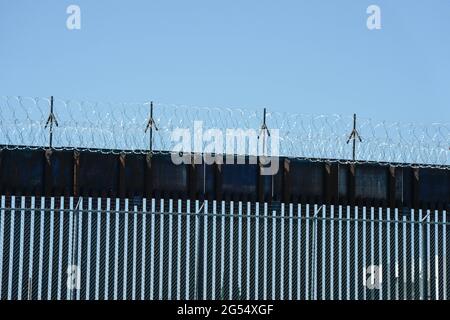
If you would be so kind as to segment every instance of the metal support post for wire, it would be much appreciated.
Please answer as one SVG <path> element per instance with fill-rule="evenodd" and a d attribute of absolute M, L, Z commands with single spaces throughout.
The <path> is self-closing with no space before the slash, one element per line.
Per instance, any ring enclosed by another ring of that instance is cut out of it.
<path fill-rule="evenodd" d="M 263 115 L 263 122 L 261 126 L 259 134 L 257 137 L 258 141 L 262 136 L 262 156 L 265 157 L 266 155 L 266 145 L 265 147 L 266 137 L 265 138 L 266 132 L 268 137 L 270 137 L 271 136 L 270 131 L 267 126 L 266 121 L 266 108 L 264 108 Z M 274 177 L 272 174 L 271 179 L 271 194 L 273 198 L 274 192 Z M 259 151 L 258 149 L 258 153 L 259 155 Z M 258 147 L 259 149 L 259 144 Z"/>
<path fill-rule="evenodd" d="M 265 137 L 266 131 L 269 138 L 270 136 L 270 132 L 266 124 L 266 108 L 264 108 L 263 115 L 263 122 L 261 126 L 259 134 L 257 138 L 259 139 L 262 135 L 263 141 L 262 139 L 263 147 L 263 156 L 265 153 Z"/>
<path fill-rule="evenodd" d="M 53 96 L 51 96 L 50 103 L 50 113 L 47 120 L 44 128 L 47 129 L 45 128 L 49 127 L 49 146 L 50 150 L 52 148 L 53 134 L 53 123 L 58 127 L 59 125 L 57 120 L 54 114 L 53 109 L 54 105 L 54 101 Z"/>
<path fill-rule="evenodd" d="M 347 141 L 347 145 L 352 139 L 352 145 L 353 143 L 352 150 L 352 160 L 355 161 L 356 159 L 356 139 L 358 139 L 361 143 L 362 141 L 362 140 L 356 128 L 356 114 L 354 114 L 353 117 L 353 129 L 351 132 Z"/>
<path fill-rule="evenodd" d="M 312 262 L 311 283 L 311 287 L 313 298 L 313 300 L 317 300 L 317 272 L 316 268 L 317 262 L 317 216 L 323 209 L 325 205 L 321 205 L 314 213 L 312 220 L 313 225 L 313 229 L 312 231 L 313 233 L 312 238 L 313 242 L 312 249 Z"/>
<path fill-rule="evenodd" d="M 153 129 L 154 127 L 157 132 L 158 130 L 158 129 L 155 122 L 153 118 L 153 101 L 151 101 L 150 104 L 150 113 L 148 121 L 145 129 L 145 133 L 149 130 L 150 135 L 149 144 L 149 152 L 150 156 L 152 155 L 153 151 Z"/>

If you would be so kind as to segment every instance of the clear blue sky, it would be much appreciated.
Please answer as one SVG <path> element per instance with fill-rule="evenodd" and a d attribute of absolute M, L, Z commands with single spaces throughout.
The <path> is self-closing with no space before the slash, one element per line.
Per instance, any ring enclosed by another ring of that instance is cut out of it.
<path fill-rule="evenodd" d="M 252 109 L 267 106 L 273 110 L 300 113 L 328 113 L 351 114 L 355 112 L 364 117 L 400 121 L 427 122 L 448 122 L 450 118 L 450 0 L 395 0 L 344 0 L 276 1 L 256 0 L 238 1 L 210 0 L 170 1 L 166 0 L 132 1 L 43 0 L 39 1 L 0 0 L 0 95 L 44 96 L 105 101 L 139 102 L 150 99 L 165 103 L 207 106 L 238 106 Z M 381 7 L 382 30 L 370 31 L 366 28 L 366 7 L 374 3 Z M 66 7 L 75 3 L 81 7 L 81 30 L 69 31 L 66 27 Z"/>

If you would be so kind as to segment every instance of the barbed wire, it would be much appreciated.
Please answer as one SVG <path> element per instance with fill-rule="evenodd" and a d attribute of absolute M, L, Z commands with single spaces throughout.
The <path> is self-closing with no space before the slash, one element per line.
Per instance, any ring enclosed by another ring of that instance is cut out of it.
<path fill-rule="evenodd" d="M 149 121 L 150 103 L 116 103 L 68 100 L 54 98 L 53 103 L 53 111 L 59 125 L 53 127 L 53 148 L 68 150 L 87 150 L 106 153 L 147 153 L 149 149 L 149 133 L 144 131 Z M 429 167 L 450 168 L 450 123 L 440 123 L 426 124 L 379 121 L 358 117 L 356 126 L 363 142 L 357 141 L 355 162 L 372 162 L 395 165 L 408 165 L 416 167 Z M 269 109 L 267 111 L 267 125 L 269 129 L 279 129 L 280 137 L 279 155 L 294 158 L 309 159 L 313 161 L 320 161 L 324 159 L 346 163 L 352 162 L 352 145 L 346 142 L 353 128 L 353 116 L 297 114 L 274 112 Z M 194 121 L 202 121 L 203 130 L 218 129 L 225 133 L 227 129 L 260 130 L 263 119 L 263 111 L 238 108 L 197 107 L 154 103 L 153 120 L 158 130 L 153 130 L 153 153 L 169 153 L 177 142 L 172 141 L 171 135 L 176 128 L 184 128 L 193 130 Z M 0 143 L 3 149 L 40 149 L 49 147 L 49 129 L 45 126 L 50 114 L 50 98 L 14 97 L 1 96 L 0 101 Z M 203 141 L 203 150 L 207 143 Z"/>

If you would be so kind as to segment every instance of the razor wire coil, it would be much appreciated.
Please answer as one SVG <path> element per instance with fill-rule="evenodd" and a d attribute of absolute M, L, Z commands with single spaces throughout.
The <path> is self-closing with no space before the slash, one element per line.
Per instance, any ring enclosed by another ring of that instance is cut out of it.
<path fill-rule="evenodd" d="M 54 99 L 54 112 L 59 125 L 53 127 L 53 148 L 67 150 L 93 151 L 105 153 L 148 153 L 149 145 L 149 136 L 145 129 L 149 116 L 149 102 L 139 103 L 116 103 Z M 379 121 L 358 117 L 357 128 L 363 143 L 357 142 L 355 162 L 361 163 L 368 162 L 396 165 L 407 165 L 415 167 L 436 167 L 450 169 L 450 123 L 438 123 L 426 124 Z M 267 124 L 269 129 L 279 129 L 280 136 L 279 155 L 294 158 L 308 159 L 312 161 L 334 161 L 342 163 L 354 162 L 352 158 L 352 146 L 346 142 L 353 125 L 351 116 L 330 115 L 292 114 L 269 111 L 267 115 Z M 203 130 L 218 129 L 224 132 L 228 129 L 260 130 L 262 121 L 262 110 L 253 110 L 238 108 L 196 107 L 155 103 L 153 119 L 158 129 L 153 132 L 153 153 L 169 153 L 175 146 L 170 136 L 176 128 L 186 128 L 192 131 L 194 121 L 201 121 Z M 50 111 L 50 98 L 12 96 L 1 96 L 0 101 L 0 144 L 2 149 L 42 149 L 48 147 L 49 131 L 45 126 Z M 207 143 L 203 142 L 202 151 Z"/>

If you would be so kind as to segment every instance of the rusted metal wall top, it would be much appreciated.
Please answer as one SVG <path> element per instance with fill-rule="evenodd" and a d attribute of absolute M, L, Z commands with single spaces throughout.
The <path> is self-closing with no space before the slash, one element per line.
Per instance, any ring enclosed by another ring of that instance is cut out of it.
<path fill-rule="evenodd" d="M 397 167 L 375 164 L 343 164 L 304 160 L 280 158 L 280 169 L 275 176 L 259 176 L 259 166 L 255 164 L 239 164 L 207 165 L 203 164 L 177 165 L 173 164 L 169 154 L 155 154 L 150 157 L 140 154 L 104 154 L 96 152 L 25 150 L 1 150 L 0 155 L 0 194 L 57 196 L 66 195 L 82 196 L 153 197 L 228 200 L 280 202 L 311 202 L 337 204 L 365 204 L 414 207 L 441 207 L 448 208 L 450 201 L 450 170 L 426 168 Z"/>

